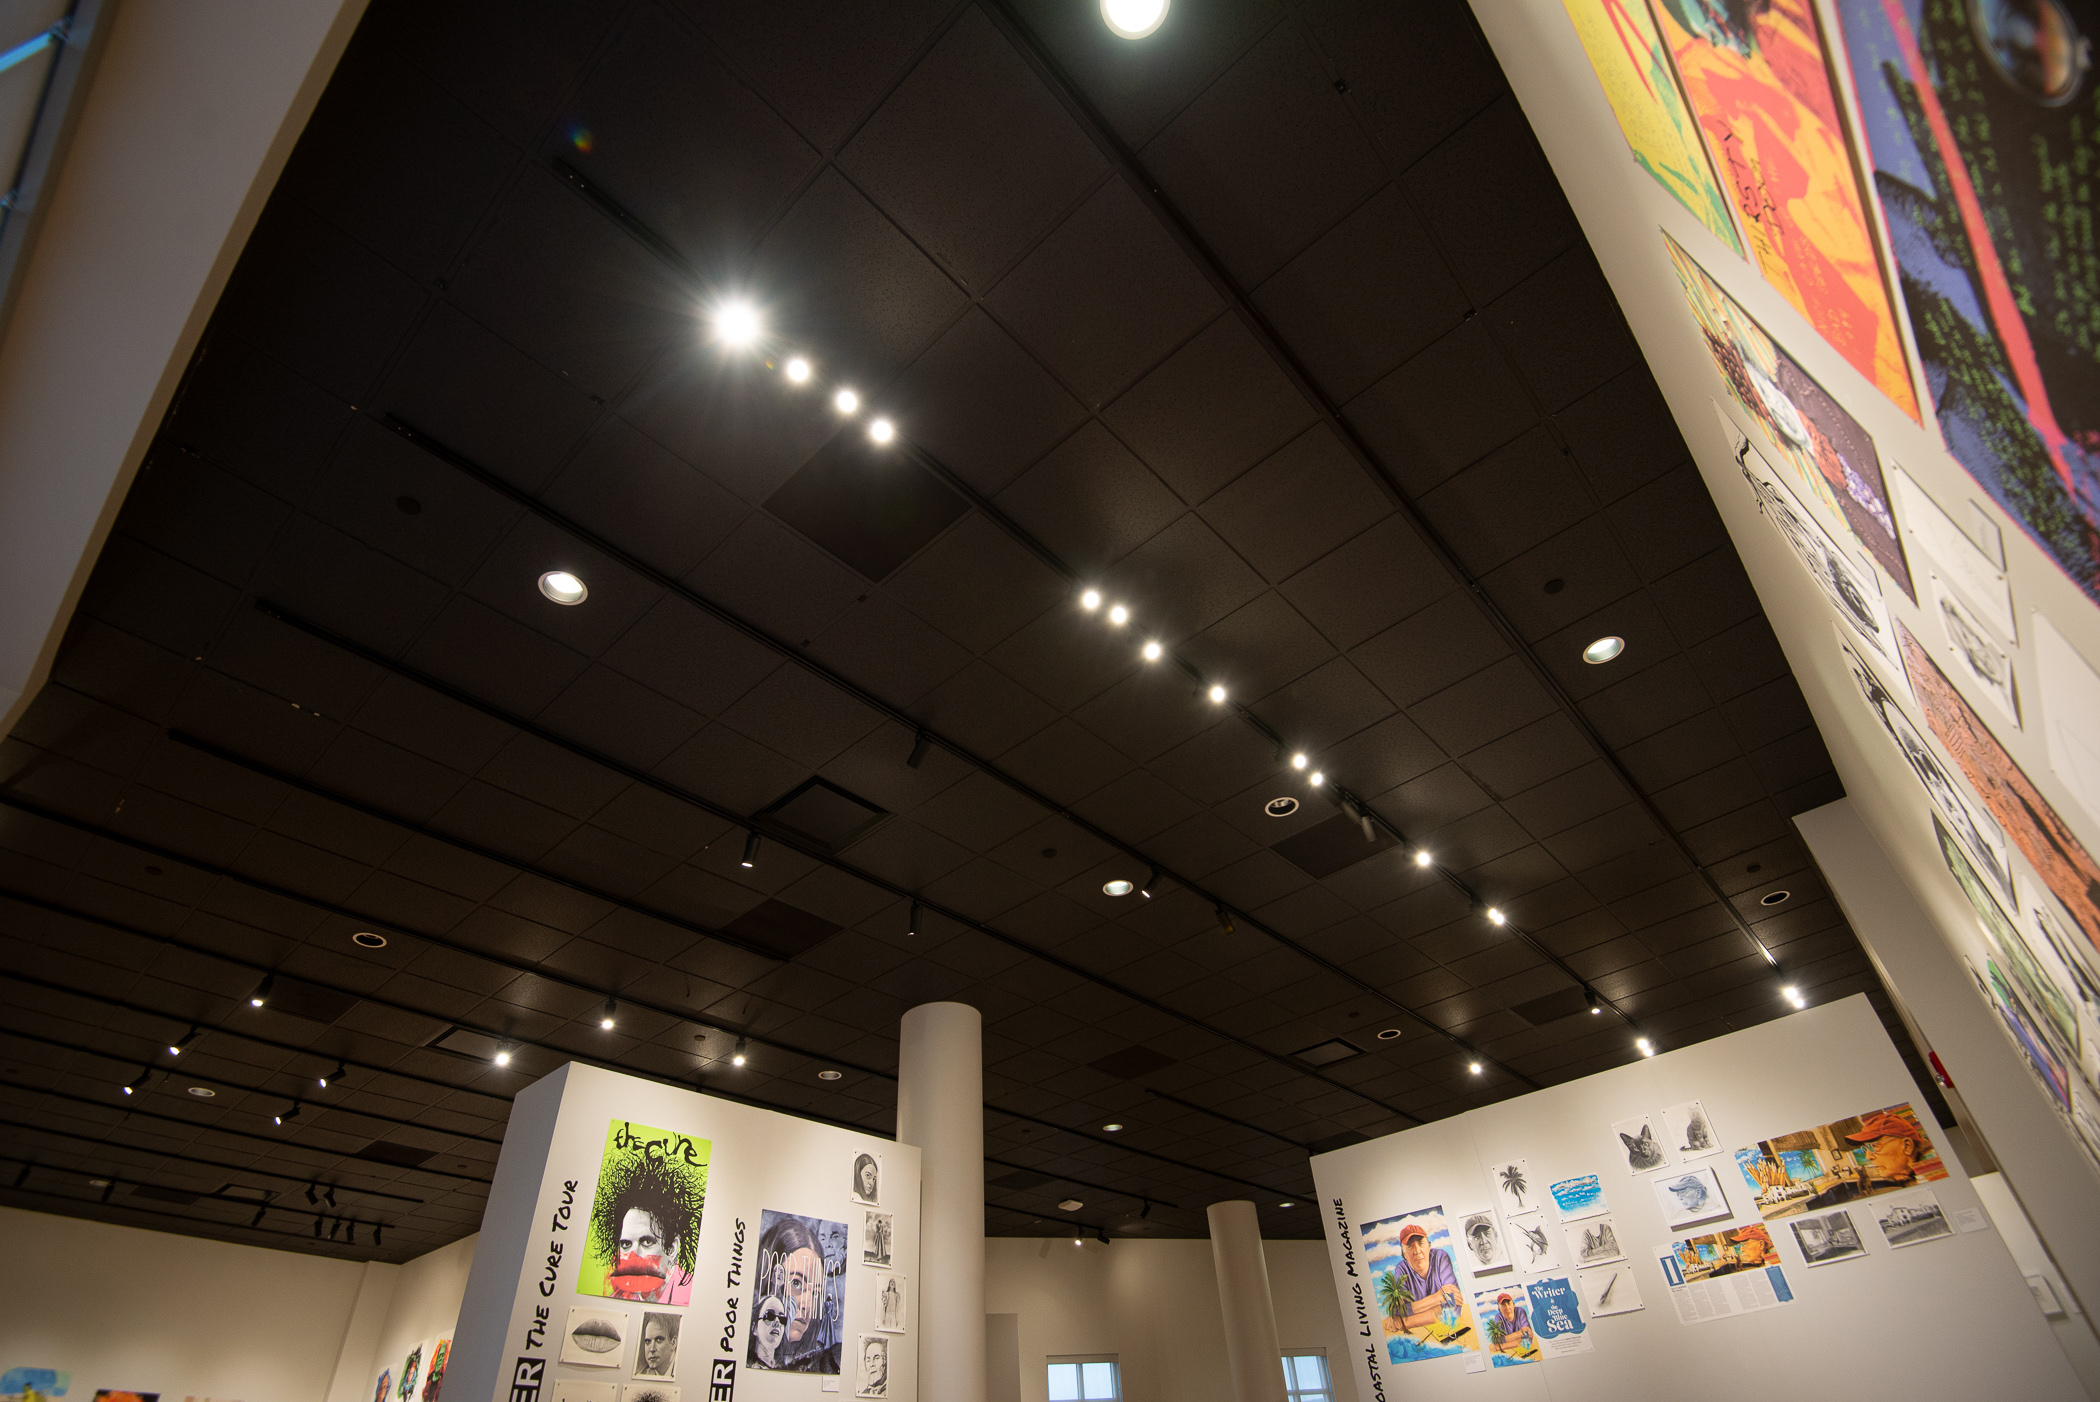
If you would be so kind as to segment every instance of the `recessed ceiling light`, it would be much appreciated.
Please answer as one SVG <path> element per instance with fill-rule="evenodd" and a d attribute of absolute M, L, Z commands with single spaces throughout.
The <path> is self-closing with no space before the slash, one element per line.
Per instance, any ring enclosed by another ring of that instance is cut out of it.
<path fill-rule="evenodd" d="M 748 347 L 757 340 L 762 330 L 762 321 L 756 308 L 746 301 L 734 300 L 721 304 L 714 312 L 712 318 L 715 335 L 723 344 L 736 348 Z"/>
<path fill-rule="evenodd" d="M 841 413 L 850 415 L 856 412 L 860 403 L 857 393 L 851 389 L 841 388 L 834 396 L 833 402 L 836 409 Z"/>
<path fill-rule="evenodd" d="M 1417 866 L 1426 868 L 1432 864 L 1432 855 L 1425 850 L 1418 850 L 1415 854 L 1415 862 Z"/>
<path fill-rule="evenodd" d="M 499 1067 L 506 1067 L 511 1064 L 512 1054 L 510 1049 L 498 1049 L 493 1058 L 494 1064 Z"/>
<path fill-rule="evenodd" d="M 1132 882 L 1122 879 L 1114 879 L 1105 883 L 1102 888 L 1103 893 L 1112 897 L 1121 897 L 1126 895 L 1136 888 Z"/>
<path fill-rule="evenodd" d="M 1121 1123 L 1111 1122 L 1103 1125 L 1102 1127 L 1104 1131 L 1113 1133 L 1122 1131 L 1124 1127 Z"/>
<path fill-rule="evenodd" d="M 1113 626 L 1121 626 L 1127 622 L 1130 615 L 1126 606 L 1118 604 L 1111 607 L 1108 616 L 1109 620 Z"/>
<path fill-rule="evenodd" d="M 1282 818 L 1289 817 L 1297 811 L 1300 805 L 1295 797 L 1281 796 L 1270 800 L 1264 805 L 1264 812 L 1273 818 Z"/>
<path fill-rule="evenodd" d="M 810 364 L 805 358 L 797 356 L 789 359 L 784 368 L 787 378 L 794 383 L 806 383 L 810 378 L 812 373 Z"/>
<path fill-rule="evenodd" d="M 555 603 L 568 606 L 579 604 L 587 598 L 587 587 L 579 577 L 568 571 L 555 570 L 545 573 L 539 578 L 538 585 L 543 595 Z"/>
<path fill-rule="evenodd" d="M 1468 1068 L 1470 1073 L 1476 1076 L 1482 1074 L 1484 1068 L 1481 1062 L 1475 1061 L 1470 1063 Z"/>
<path fill-rule="evenodd" d="M 1221 685 L 1214 684 L 1209 688 L 1207 693 L 1209 700 L 1215 704 L 1223 704 L 1227 698 L 1227 690 Z"/>
<path fill-rule="evenodd" d="M 1163 646 L 1157 641 L 1147 641 L 1142 650 L 1142 655 L 1145 661 L 1151 662 L 1159 660 L 1163 654 Z"/>
<path fill-rule="evenodd" d="M 1790 898 L 1791 892 L 1783 889 L 1768 894 L 1761 899 L 1760 904 L 1764 906 L 1775 906 L 1784 902 Z"/>
<path fill-rule="evenodd" d="M 386 937 L 376 932 L 362 931 L 355 933 L 351 936 L 353 943 L 368 949 L 375 949 L 384 948 L 388 942 Z"/>
<path fill-rule="evenodd" d="M 877 418 L 869 423 L 868 431 L 870 439 L 879 444 L 887 444 L 894 440 L 895 434 L 894 425 L 887 418 Z"/>
<path fill-rule="evenodd" d="M 1583 649 L 1582 656 L 1585 662 L 1594 665 L 1600 665 L 1616 658 L 1622 653 L 1625 647 L 1624 639 L 1615 635 L 1608 635 L 1595 640 Z"/>
<path fill-rule="evenodd" d="M 1402 1029 L 1396 1027 L 1380 1030 L 1376 1035 L 1379 1040 L 1394 1040 L 1400 1038 L 1403 1034 Z"/>
<path fill-rule="evenodd" d="M 187 1088 L 187 1093 L 193 1096 L 204 1099 L 215 1098 L 216 1094 L 214 1089 L 203 1086 L 192 1086 Z"/>
<path fill-rule="evenodd" d="M 90 1186 L 101 1187 L 106 1187 L 110 1186 L 110 1180 L 97 1178 L 88 1180 Z"/>
<path fill-rule="evenodd" d="M 1316 787 L 1321 786 L 1324 782 L 1324 774 L 1319 771 L 1315 771 L 1309 776 L 1308 781 L 1310 785 Z"/>
<path fill-rule="evenodd" d="M 827 1069 L 817 1072 L 818 1079 L 825 1081 L 839 1081 L 842 1077 L 842 1073 L 836 1070 Z"/>
<path fill-rule="evenodd" d="M 1500 926 L 1506 923 L 1507 916 L 1496 907 L 1489 907 L 1485 913 L 1492 924 Z"/>
<path fill-rule="evenodd" d="M 1057 1206 L 1060 1211 L 1073 1212 L 1080 1210 L 1085 1205 L 1082 1201 L 1074 1199 L 1067 1199 L 1059 1201 Z"/>
<path fill-rule="evenodd" d="M 1125 39 L 1141 39 L 1155 32 L 1162 24 L 1169 8 L 1169 0 L 1100 0 L 1104 20 L 1112 32 Z"/>
<path fill-rule="evenodd" d="M 1291 765 L 1295 770 L 1304 770 L 1308 764 L 1308 758 L 1304 753 L 1299 753 L 1292 756 Z"/>
<path fill-rule="evenodd" d="M 1101 602 L 1101 596 L 1098 591 L 1089 589 L 1080 596 L 1080 604 L 1085 610 L 1092 611 L 1098 608 Z"/>
<path fill-rule="evenodd" d="M 1649 1039 L 1643 1037 L 1636 1040 L 1636 1047 L 1644 1057 L 1652 1057 L 1656 1054 L 1653 1044 Z"/>
<path fill-rule="evenodd" d="M 1295 1202 L 1289 1201 L 1285 1201 L 1277 1204 L 1280 1209 L 1290 1209 L 1295 1207 Z"/>

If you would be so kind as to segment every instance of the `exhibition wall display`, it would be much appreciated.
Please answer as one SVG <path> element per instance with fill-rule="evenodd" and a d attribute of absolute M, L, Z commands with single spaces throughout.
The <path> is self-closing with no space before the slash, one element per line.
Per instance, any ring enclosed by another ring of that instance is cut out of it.
<path fill-rule="evenodd" d="M 1652 1396 L 1668 1378 L 1708 1399 L 1765 1399 L 1782 1390 L 1846 1387 L 1866 1358 L 1905 1372 L 1938 1397 L 1994 1390 L 2031 1399 L 2083 1396 L 2008 1252 L 1864 995 L 1312 1159 L 1343 1322 L 1359 1397 L 1459 1397 L 1473 1372 L 1509 1372 L 1524 1396 L 1564 1399 Z"/>
<path fill-rule="evenodd" d="M 519 1095 L 507 1131 L 448 1363 L 445 1392 L 450 1402 L 764 1402 L 827 1393 L 866 1398 L 913 1398 L 917 1387 L 916 1324 L 920 1151 L 887 1140 L 571 1062 Z"/>

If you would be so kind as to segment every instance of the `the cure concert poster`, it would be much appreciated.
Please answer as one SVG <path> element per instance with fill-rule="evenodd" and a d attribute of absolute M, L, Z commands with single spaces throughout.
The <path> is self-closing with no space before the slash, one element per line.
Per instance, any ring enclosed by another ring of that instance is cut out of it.
<path fill-rule="evenodd" d="M 688 1304 L 706 1194 L 711 1141 L 616 1119 L 609 1126 L 589 1222 L 577 1293 L 629 1301 L 683 1306 Z"/>

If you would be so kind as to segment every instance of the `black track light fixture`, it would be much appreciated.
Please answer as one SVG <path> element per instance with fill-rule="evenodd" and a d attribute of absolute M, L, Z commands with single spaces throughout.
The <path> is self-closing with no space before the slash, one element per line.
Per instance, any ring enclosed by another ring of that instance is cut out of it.
<path fill-rule="evenodd" d="M 616 1025 L 618 1008 L 616 1000 L 609 996 L 601 1013 L 599 1024 L 601 1030 L 613 1030 Z"/>
<path fill-rule="evenodd" d="M 743 1068 L 747 1063 L 747 1055 L 748 1039 L 740 1036 L 735 1045 L 734 1053 L 731 1059 L 734 1066 Z"/>
<path fill-rule="evenodd" d="M 273 1116 L 273 1124 L 281 1126 L 299 1115 L 301 1106 L 299 1101 L 294 1100 L 287 1109 Z"/>
<path fill-rule="evenodd" d="M 313 1183 L 309 1183 L 305 1195 L 309 1205 L 317 1205 L 319 1200 L 318 1191 L 318 1186 Z"/>
<path fill-rule="evenodd" d="M 1236 928 L 1231 915 L 1223 905 L 1218 905 L 1215 910 L 1216 917 L 1220 928 L 1225 934 L 1230 935 L 1235 934 Z"/>
<path fill-rule="evenodd" d="M 1154 896 L 1156 887 L 1160 878 L 1160 869 L 1156 865 L 1151 867 L 1147 880 L 1140 889 L 1140 895 L 1149 900 Z"/>
<path fill-rule="evenodd" d="M 259 1205 L 256 1213 L 250 1223 L 251 1228 L 260 1227 L 268 1210 L 268 1204 Z"/>
<path fill-rule="evenodd" d="M 260 1008 L 264 1006 L 274 986 L 274 973 L 267 973 L 249 997 L 248 1001 L 252 1007 Z"/>
<path fill-rule="evenodd" d="M 131 1082 L 121 1087 L 123 1095 L 130 1097 L 145 1087 L 150 1077 L 150 1069 L 142 1069 L 141 1073 Z"/>
<path fill-rule="evenodd" d="M 357 1225 L 356 1220 L 347 1220 L 346 1225 L 345 1241 L 351 1245 L 355 1245 Z"/>
<path fill-rule="evenodd" d="M 760 837 L 755 829 L 747 830 L 747 837 L 740 865 L 747 869 L 754 868 L 760 845 Z"/>
<path fill-rule="evenodd" d="M 1604 1009 L 1603 1001 L 1598 993 L 1592 988 L 1585 988 L 1586 1003 L 1590 1015 L 1601 1015 Z"/>
<path fill-rule="evenodd" d="M 313 1235 L 316 1240 L 321 1239 L 325 1218 L 319 1214 L 315 1216 L 313 1228 Z"/>
<path fill-rule="evenodd" d="M 1110 1244 L 1111 1239 L 1106 1227 L 1098 1228 L 1097 1236 L 1100 1243 L 1105 1246 Z"/>
<path fill-rule="evenodd" d="M 907 930 L 907 937 L 915 937 L 919 930 L 921 917 L 921 908 L 917 899 L 913 898 L 910 902 Z"/>
<path fill-rule="evenodd" d="M 322 1089 L 326 1089 L 333 1083 L 341 1083 L 347 1076 L 348 1072 L 347 1065 L 340 1060 L 333 1070 L 317 1077 L 317 1085 Z"/>
<path fill-rule="evenodd" d="M 917 769 L 921 764 L 930 744 L 930 734 L 922 728 L 916 734 L 913 746 L 906 761 L 907 767 Z"/>
<path fill-rule="evenodd" d="M 201 1035 L 201 1030 L 193 1024 L 185 1034 L 168 1045 L 168 1053 L 172 1056 L 179 1056 Z"/>
<path fill-rule="evenodd" d="M 12 1186 L 18 1189 L 22 1187 L 29 1177 L 33 1165 L 25 1162 L 16 1175 Z"/>
<path fill-rule="evenodd" d="M 338 1207 L 332 1184 L 324 1184 L 321 1188 L 321 1196 L 332 1209 Z"/>
<path fill-rule="evenodd" d="M 372 1244 L 376 1247 L 382 1245 L 383 1224 L 375 1223 L 373 1227 L 373 1240 Z"/>

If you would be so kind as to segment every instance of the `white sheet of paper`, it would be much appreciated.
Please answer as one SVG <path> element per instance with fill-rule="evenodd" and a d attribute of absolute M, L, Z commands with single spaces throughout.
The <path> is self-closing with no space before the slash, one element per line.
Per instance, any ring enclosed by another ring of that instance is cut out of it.
<path fill-rule="evenodd" d="M 1528 1171 L 1527 1160 L 1513 1159 L 1490 1165 L 1488 1179 L 1500 1212 L 1506 1217 L 1536 1210 L 1546 1195 L 1545 1183 L 1534 1181 Z"/>
<path fill-rule="evenodd" d="M 2015 729 L 2021 726 L 2012 656 L 1998 641 L 1958 593 L 1950 589 L 1937 572 L 1930 573 L 1930 599 L 1937 612 L 1941 635 L 1939 652 L 1950 661 L 1949 672 L 1965 693 L 1980 693 Z"/>
<path fill-rule="evenodd" d="M 2051 769 L 2092 817 L 2100 821 L 2100 677 L 2043 614 L 2033 613 L 2030 619 L 2043 725 Z"/>
<path fill-rule="evenodd" d="M 1700 1101 L 1692 1100 L 1666 1108 L 1661 1111 L 1659 1131 L 1665 1142 L 1665 1147 L 1684 1159 L 1700 1158 L 1719 1152 L 1721 1147 L 1717 1134 Z"/>
<path fill-rule="evenodd" d="M 1592 1318 L 1635 1311 L 1644 1308 L 1630 1262 L 1579 1272 L 1579 1287 L 1582 1304 Z"/>
<path fill-rule="evenodd" d="M 2019 638 L 2010 592 L 2003 574 L 1945 510 L 1900 468 L 1891 463 L 1884 472 L 1900 515 L 1902 532 L 1937 565 L 2004 638 L 2016 644 Z M 1911 559 L 1913 576 L 1919 574 L 1919 561 Z"/>
<path fill-rule="evenodd" d="M 1640 1116 L 1611 1125 L 1619 1161 L 1625 1164 L 1630 1174 L 1640 1174 L 1667 1167 L 1674 1159 L 1648 1116 Z"/>
<path fill-rule="evenodd" d="M 1649 1180 L 1666 1224 L 1674 1232 L 1697 1224 L 1727 1218 L 1732 1213 L 1721 1186 L 1711 1166 L 1704 1164 L 1657 1175 Z"/>

